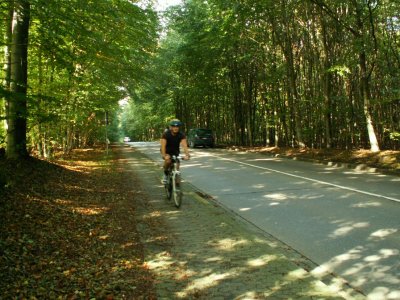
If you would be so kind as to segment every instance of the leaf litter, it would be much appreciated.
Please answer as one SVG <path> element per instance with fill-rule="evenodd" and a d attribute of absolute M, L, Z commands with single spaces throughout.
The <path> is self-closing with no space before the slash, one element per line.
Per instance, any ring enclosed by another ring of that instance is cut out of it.
<path fill-rule="evenodd" d="M 75 150 L 71 156 L 50 162 L 32 158 L 16 162 L 0 161 L 0 173 L 3 183 L 0 187 L 0 298 L 37 299 L 49 298 L 74 299 L 155 299 L 154 279 L 144 262 L 143 247 L 136 227 L 135 212 L 136 197 L 141 197 L 135 191 L 134 174 L 128 174 L 119 161 L 118 152 L 106 158 L 103 149 Z"/>

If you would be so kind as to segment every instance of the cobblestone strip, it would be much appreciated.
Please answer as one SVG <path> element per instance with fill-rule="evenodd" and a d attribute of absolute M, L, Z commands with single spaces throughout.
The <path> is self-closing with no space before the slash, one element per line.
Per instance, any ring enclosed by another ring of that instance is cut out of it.
<path fill-rule="evenodd" d="M 278 241 L 252 229 L 221 207 L 209 200 L 202 199 L 186 185 L 183 201 L 181 209 L 176 209 L 172 203 L 166 200 L 163 188 L 160 183 L 161 168 L 136 151 L 128 157 L 130 162 L 141 182 L 141 190 L 146 196 L 137 211 L 145 249 L 145 260 L 155 276 L 158 299 L 365 299 L 362 295 L 358 294 L 350 288 L 346 288 L 340 280 L 333 278 L 326 284 L 311 275 L 296 262 L 296 253 L 289 255 L 289 250 Z"/>

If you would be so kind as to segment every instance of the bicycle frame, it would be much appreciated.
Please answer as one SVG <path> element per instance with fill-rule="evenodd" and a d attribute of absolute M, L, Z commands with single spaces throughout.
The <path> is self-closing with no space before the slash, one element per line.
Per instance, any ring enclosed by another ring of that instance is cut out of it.
<path fill-rule="evenodd" d="M 177 167 L 180 161 L 178 157 L 174 155 L 171 158 L 171 165 L 168 171 L 167 179 L 167 183 L 165 184 L 165 188 L 168 200 L 170 200 L 172 196 L 173 197 L 175 206 L 178 208 L 181 206 L 182 200 L 182 193 L 180 189 L 180 172 Z"/>

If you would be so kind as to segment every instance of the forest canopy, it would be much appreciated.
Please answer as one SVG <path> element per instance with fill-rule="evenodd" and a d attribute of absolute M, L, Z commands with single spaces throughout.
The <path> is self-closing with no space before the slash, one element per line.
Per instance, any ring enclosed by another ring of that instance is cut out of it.
<path fill-rule="evenodd" d="M 5 68 L 2 78 L 0 116 L 8 125 L 0 125 L 0 142 L 10 154 L 20 155 L 25 148 L 47 156 L 55 146 L 65 151 L 103 141 L 107 126 L 109 139 L 116 142 L 126 135 L 136 140 L 153 140 L 158 138 L 170 118 L 179 117 L 188 129 L 194 127 L 207 127 L 214 130 L 218 144 L 255 145 L 346 149 L 369 148 L 374 151 L 400 148 L 400 13 L 397 1 L 291 0 L 250 0 L 188 0 L 161 13 L 156 11 L 151 3 L 122 0 L 77 1 L 10 0 L 1 2 L 1 42 Z M 26 45 L 26 78 L 13 69 L 17 61 L 24 61 L 23 56 L 16 57 Z M 125 106 L 118 104 L 124 99 Z"/>

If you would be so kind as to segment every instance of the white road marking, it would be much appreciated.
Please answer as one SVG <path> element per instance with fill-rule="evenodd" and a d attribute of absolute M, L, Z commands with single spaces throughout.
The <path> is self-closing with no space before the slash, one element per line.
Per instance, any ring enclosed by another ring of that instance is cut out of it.
<path fill-rule="evenodd" d="M 209 156 L 215 157 L 219 159 L 234 162 L 243 165 L 255 168 L 269 171 L 301 179 L 326 185 L 335 187 L 341 189 L 350 191 L 367 195 L 371 196 L 385 199 L 393 201 L 398 202 L 400 203 L 400 199 L 386 196 L 357 189 L 340 185 L 335 184 L 323 181 L 310 178 L 298 175 L 291 174 L 289 173 L 276 170 L 251 164 L 239 161 L 232 159 L 224 158 L 217 155 L 213 155 L 209 154 Z"/>

